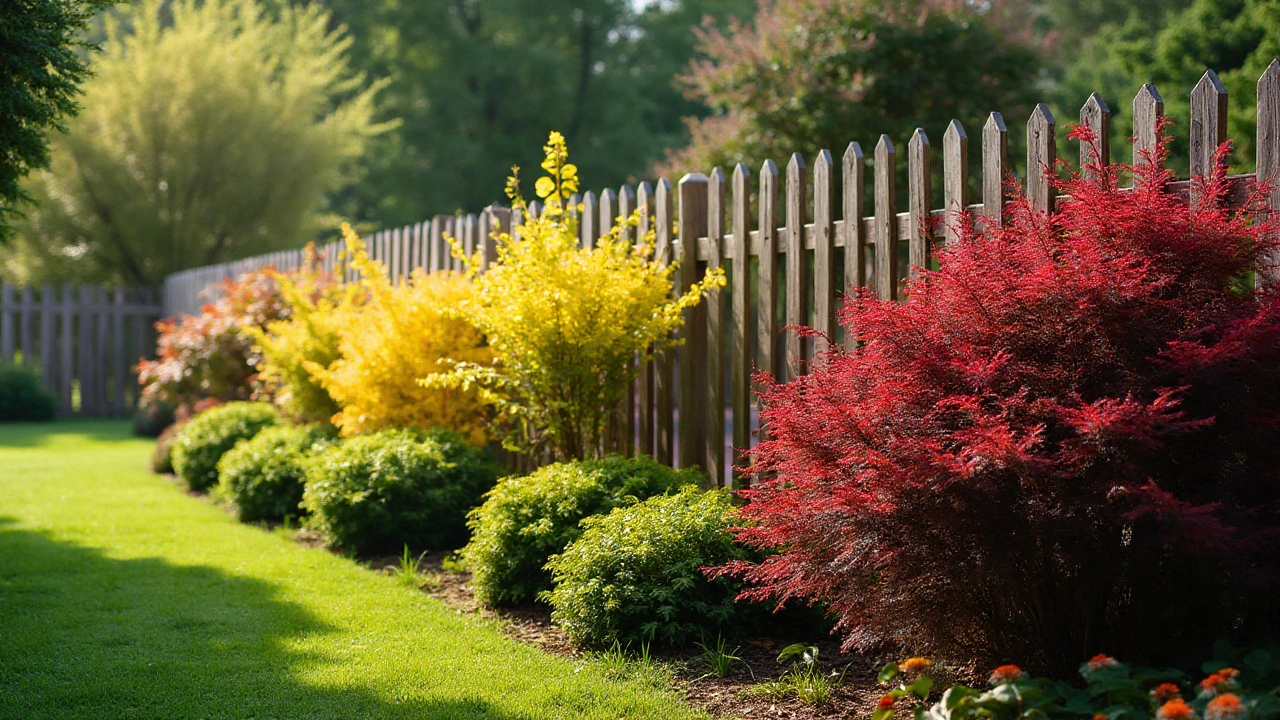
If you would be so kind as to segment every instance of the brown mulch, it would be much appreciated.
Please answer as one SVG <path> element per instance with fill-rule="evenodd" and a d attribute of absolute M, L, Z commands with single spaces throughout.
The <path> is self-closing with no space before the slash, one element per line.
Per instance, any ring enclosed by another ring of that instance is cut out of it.
<path fill-rule="evenodd" d="M 813 638 L 778 639 L 761 637 L 744 639 L 728 646 L 743 661 L 729 678 L 710 677 L 695 653 L 655 653 L 656 657 L 674 671 L 675 679 L 690 704 L 720 718 L 808 720 L 866 720 L 884 691 L 876 686 L 875 677 L 884 659 L 840 652 L 838 643 L 827 638 L 815 643 Z M 510 637 L 561 657 L 583 657 L 583 651 L 568 640 L 563 631 L 551 622 L 549 609 L 539 604 L 509 609 L 489 609 L 477 601 L 470 585 L 470 574 L 463 572 L 445 572 L 442 566 L 447 555 L 429 552 L 422 560 L 421 571 L 427 579 L 423 591 L 461 612 L 479 617 L 498 620 L 504 633 Z M 785 674 L 790 666 L 776 662 L 777 655 L 783 647 L 799 640 L 816 644 L 824 666 L 844 675 L 842 683 L 833 688 L 830 702 L 816 708 L 794 698 L 774 698 L 749 690 Z M 387 571 L 399 568 L 399 557 L 379 557 L 369 561 L 370 567 Z"/>

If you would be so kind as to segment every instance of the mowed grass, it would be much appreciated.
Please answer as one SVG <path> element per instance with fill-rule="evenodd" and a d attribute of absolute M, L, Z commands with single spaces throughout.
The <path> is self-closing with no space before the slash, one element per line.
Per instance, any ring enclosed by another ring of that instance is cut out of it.
<path fill-rule="evenodd" d="M 391 579 L 327 552 L 300 547 L 284 537 L 239 524 L 217 507 L 188 496 L 169 482 L 144 470 L 151 442 L 130 438 L 126 422 L 88 421 L 0 427 L 0 718 L 437 718 L 441 719 L 650 718 L 666 720 L 699 717 L 670 692 L 644 683 L 610 681 L 596 663 L 556 658 L 504 637 L 493 624 L 465 616 Z"/>

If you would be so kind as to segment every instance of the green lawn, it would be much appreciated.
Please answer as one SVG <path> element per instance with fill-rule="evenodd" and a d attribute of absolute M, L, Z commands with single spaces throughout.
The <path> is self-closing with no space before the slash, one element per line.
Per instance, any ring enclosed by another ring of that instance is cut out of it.
<path fill-rule="evenodd" d="M 347 559 L 298 546 L 283 537 L 236 523 L 229 515 L 144 470 L 151 442 L 130 438 L 124 421 L 88 421 L 0 427 L 0 718 L 490 718 L 659 718 L 666 720 L 697 716 L 675 697 L 645 684 L 610 681 L 594 664 L 556 658 L 503 637 L 493 625 L 464 615 Z"/>

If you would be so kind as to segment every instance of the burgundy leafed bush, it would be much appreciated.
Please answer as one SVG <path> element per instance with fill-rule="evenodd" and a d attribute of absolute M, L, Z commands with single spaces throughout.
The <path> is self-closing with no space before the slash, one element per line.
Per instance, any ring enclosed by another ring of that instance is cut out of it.
<path fill-rule="evenodd" d="M 1004 228 L 966 225 L 959 242 L 937 254 L 940 268 L 907 285 L 906 303 L 881 302 L 864 293 L 849 302 L 841 323 L 860 339 L 856 351 L 833 351 L 806 376 L 781 386 L 762 376 L 763 419 L 769 435 L 753 454 L 756 464 L 775 478 L 749 491 L 740 542 L 779 551 L 760 564 L 736 563 L 722 569 L 750 580 L 749 597 L 813 600 L 831 609 L 848 646 L 953 652 L 1068 674 L 1080 660 L 1102 650 L 1149 662 L 1173 662 L 1220 634 L 1275 630 L 1277 614 L 1266 609 L 1280 579 L 1280 303 L 1273 292 L 1252 290 L 1253 274 L 1276 247 L 1275 226 L 1249 209 L 1235 214 L 1222 208 L 1228 185 L 1222 171 L 1194 183 L 1205 199 L 1196 205 L 1164 189 L 1172 177 L 1147 163 L 1135 170 L 1136 190 L 1119 190 L 1115 168 L 1059 183 L 1074 199 L 1052 217 L 1016 201 Z"/>

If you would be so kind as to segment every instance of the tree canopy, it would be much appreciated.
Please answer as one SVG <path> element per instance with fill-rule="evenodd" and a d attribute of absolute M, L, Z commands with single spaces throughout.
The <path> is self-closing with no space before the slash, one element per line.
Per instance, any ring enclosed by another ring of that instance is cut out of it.
<path fill-rule="evenodd" d="M 88 76 L 89 66 L 81 51 L 91 47 L 80 37 L 94 14 L 116 0 L 8 0 L 0 19 L 0 241 L 4 241 L 11 230 L 11 221 L 21 214 L 20 204 L 27 199 L 19 183 L 31 170 L 47 166 L 50 158 L 47 131 L 64 129 L 64 119 L 75 112 L 78 85 Z"/>

